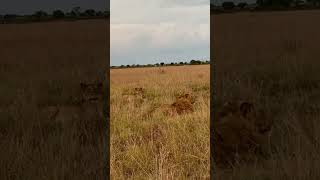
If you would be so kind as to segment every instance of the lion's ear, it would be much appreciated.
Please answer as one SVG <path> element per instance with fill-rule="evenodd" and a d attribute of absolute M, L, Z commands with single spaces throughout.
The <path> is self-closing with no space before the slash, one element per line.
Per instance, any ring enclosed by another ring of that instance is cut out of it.
<path fill-rule="evenodd" d="M 246 117 L 249 113 L 253 112 L 254 108 L 253 104 L 252 103 L 244 102 L 242 103 L 241 103 L 240 107 L 240 111 L 243 116 Z"/>

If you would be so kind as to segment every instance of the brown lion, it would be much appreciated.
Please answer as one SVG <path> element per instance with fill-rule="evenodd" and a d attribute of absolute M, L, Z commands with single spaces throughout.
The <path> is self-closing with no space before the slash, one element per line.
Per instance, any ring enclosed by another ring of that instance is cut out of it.
<path fill-rule="evenodd" d="M 171 104 L 165 104 L 157 106 L 151 108 L 151 110 L 147 112 L 144 116 L 150 116 L 154 114 L 159 113 L 167 116 L 171 116 L 180 115 L 193 112 L 194 111 L 193 106 L 193 105 L 195 102 L 195 98 L 189 94 L 187 94 L 189 93 L 177 96 L 176 95 L 176 100 Z"/>
<path fill-rule="evenodd" d="M 90 122 L 93 118 L 97 118 L 101 120 L 103 116 L 103 88 L 102 83 L 90 83 L 92 84 L 85 83 L 80 83 L 80 96 L 75 98 L 78 99 L 73 102 L 69 102 L 68 104 L 61 104 L 45 106 L 40 108 L 40 112 L 47 118 L 57 123 L 62 124 L 66 127 L 71 125 L 78 121 L 79 122 L 87 121 Z"/>
<path fill-rule="evenodd" d="M 189 113 L 194 111 L 193 109 L 193 105 L 195 102 L 195 98 L 189 94 L 188 93 L 176 97 L 176 101 L 175 102 L 171 104 L 172 109 L 174 109 L 179 115 L 185 113 Z"/>
<path fill-rule="evenodd" d="M 263 157 L 267 154 L 267 150 L 269 146 L 269 139 L 273 123 L 268 119 L 263 111 L 258 111 L 254 108 L 253 104 L 247 102 L 233 103 L 228 102 L 224 105 L 222 109 L 218 114 L 217 119 L 214 123 L 214 149 L 215 147 L 214 159 L 217 166 L 228 166 L 233 164 L 237 161 L 250 161 L 259 157 Z"/>
<path fill-rule="evenodd" d="M 122 102 L 125 104 L 133 105 L 134 107 L 138 107 L 145 102 L 146 97 L 145 94 L 145 89 L 140 87 L 139 88 L 135 88 L 128 92 L 129 93 L 124 93 L 122 96 Z"/>

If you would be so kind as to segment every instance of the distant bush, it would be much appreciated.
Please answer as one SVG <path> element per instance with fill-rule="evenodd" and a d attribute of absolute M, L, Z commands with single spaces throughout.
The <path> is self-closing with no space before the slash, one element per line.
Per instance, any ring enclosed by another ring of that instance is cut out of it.
<path fill-rule="evenodd" d="M 228 10 L 234 9 L 235 7 L 235 6 L 234 2 L 228 1 L 224 2 L 222 4 L 223 9 Z"/>
<path fill-rule="evenodd" d="M 97 11 L 96 14 L 96 16 L 102 17 L 100 16 L 106 16 L 106 14 L 105 13 L 101 11 Z"/>
<path fill-rule="evenodd" d="M 81 16 L 82 16 L 91 17 L 89 16 L 93 17 L 91 16 L 96 16 L 96 11 L 93 9 L 89 9 L 85 10 L 82 14 L 81 12 Z"/>
<path fill-rule="evenodd" d="M 239 9 L 244 9 L 248 4 L 245 2 L 241 2 L 237 4 L 237 7 L 241 8 Z"/>
<path fill-rule="evenodd" d="M 37 11 L 31 16 L 38 18 L 44 18 L 48 16 L 48 13 L 44 12 L 46 11 L 39 10 L 41 11 Z"/>
<path fill-rule="evenodd" d="M 64 18 L 65 17 L 65 13 L 63 11 L 59 10 L 55 10 L 54 12 L 53 10 L 52 16 L 55 18 Z"/>
<path fill-rule="evenodd" d="M 191 60 L 190 63 L 192 65 L 196 65 L 201 64 L 203 63 L 199 60 Z"/>
<path fill-rule="evenodd" d="M 5 14 L 3 17 L 3 19 L 14 19 L 18 17 L 18 15 L 14 14 Z"/>

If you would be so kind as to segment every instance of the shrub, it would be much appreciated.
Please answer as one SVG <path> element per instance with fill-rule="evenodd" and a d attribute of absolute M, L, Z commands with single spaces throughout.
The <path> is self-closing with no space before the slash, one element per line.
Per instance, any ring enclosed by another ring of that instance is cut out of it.
<path fill-rule="evenodd" d="M 227 2 L 223 2 L 222 5 L 223 9 L 227 10 L 234 9 L 235 5 L 234 2 L 228 1 Z"/>

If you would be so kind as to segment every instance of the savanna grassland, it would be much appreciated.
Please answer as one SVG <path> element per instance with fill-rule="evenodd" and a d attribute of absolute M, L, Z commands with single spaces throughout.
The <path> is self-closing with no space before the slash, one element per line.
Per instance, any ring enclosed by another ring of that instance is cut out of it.
<path fill-rule="evenodd" d="M 274 121 L 270 147 L 270 157 L 259 163 L 248 164 L 244 163 L 236 166 L 231 169 L 214 169 L 214 178 L 219 179 L 296 179 L 304 179 L 315 180 L 320 177 L 320 148 L 319 143 L 320 133 L 318 129 L 320 125 L 320 63 L 319 59 L 320 25 L 315 20 L 320 18 L 320 10 L 308 11 L 267 12 L 253 13 L 248 12 L 231 14 L 211 15 L 211 54 L 216 64 L 217 108 L 219 109 L 224 102 L 241 99 L 252 102 L 255 106 L 263 109 Z"/>
<path fill-rule="evenodd" d="M 85 20 L 69 22 L 61 21 L 44 23 L 16 24 L 0 24 L 0 83 L 0 179 L 106 179 L 107 155 L 106 123 L 102 118 L 92 116 L 92 119 L 76 118 L 70 118 L 77 115 L 81 105 L 75 102 L 81 98 L 81 88 L 80 83 L 89 83 L 104 82 L 109 54 L 109 20 Z M 50 110 L 51 106 L 58 109 L 63 108 L 63 115 L 58 110 L 59 122 L 49 112 L 44 114 L 42 110 Z M 69 118 L 70 122 L 63 122 L 64 118 Z"/>
<path fill-rule="evenodd" d="M 210 136 L 209 121 L 210 109 L 209 105 L 210 97 L 210 82 L 209 78 L 210 66 L 206 65 L 193 65 L 188 66 L 141 68 L 117 69 L 111 69 L 111 95 L 110 99 L 111 127 L 110 133 L 111 153 L 111 179 L 209 179 L 210 169 L 210 163 L 209 159 L 210 153 Z M 176 96 L 189 94 L 194 98 L 193 108 L 193 112 L 187 112 L 179 114 L 167 114 L 160 108 L 164 106 L 169 107 L 169 105 L 176 101 Z M 140 94 L 134 93 L 135 88 L 143 88 Z"/>

